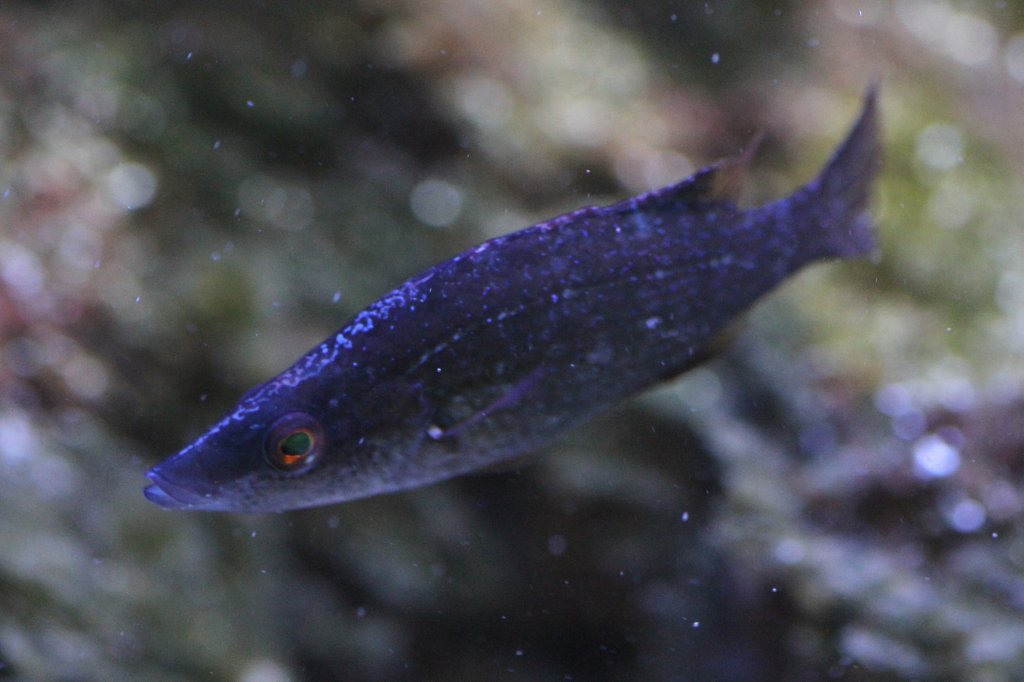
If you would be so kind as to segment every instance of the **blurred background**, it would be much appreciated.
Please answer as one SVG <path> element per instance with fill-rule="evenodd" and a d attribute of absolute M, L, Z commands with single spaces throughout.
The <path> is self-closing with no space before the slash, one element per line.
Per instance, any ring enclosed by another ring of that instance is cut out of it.
<path fill-rule="evenodd" d="M 349 2 L 253 3 L 7 2 L 0 5 L 0 677 L 36 680 L 614 680 L 1008 680 L 1024 678 L 1024 25 L 1024 2 L 900 1 L 743 2 L 496 0 L 366 0 Z M 575 430 L 518 471 L 468 477 L 419 490 L 320 509 L 265 516 L 168 513 L 142 498 L 145 470 L 201 433 L 247 389 L 279 372 L 365 305 L 424 268 L 480 241 L 584 205 L 609 202 L 678 179 L 767 131 L 743 200 L 747 206 L 784 195 L 812 176 L 843 137 L 870 82 L 881 81 L 887 164 L 874 202 L 882 246 L 875 261 L 818 266 L 798 275 L 743 319 L 729 347 L 710 363 Z"/>

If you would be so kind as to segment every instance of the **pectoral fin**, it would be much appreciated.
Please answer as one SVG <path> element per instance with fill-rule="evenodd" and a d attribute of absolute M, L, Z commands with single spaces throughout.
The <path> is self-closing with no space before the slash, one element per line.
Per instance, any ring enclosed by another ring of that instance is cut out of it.
<path fill-rule="evenodd" d="M 532 463 L 536 453 L 528 453 L 521 455 L 506 459 L 480 469 L 478 473 L 486 475 L 493 474 L 505 474 L 519 471 L 524 467 Z"/>
<path fill-rule="evenodd" d="M 434 440 L 454 439 L 467 430 L 491 417 L 496 414 L 514 407 L 521 403 L 530 392 L 539 386 L 544 374 L 544 366 L 539 366 L 532 370 L 523 378 L 481 409 L 451 426 L 445 428 L 435 425 L 430 426 L 427 431 L 427 435 Z"/>

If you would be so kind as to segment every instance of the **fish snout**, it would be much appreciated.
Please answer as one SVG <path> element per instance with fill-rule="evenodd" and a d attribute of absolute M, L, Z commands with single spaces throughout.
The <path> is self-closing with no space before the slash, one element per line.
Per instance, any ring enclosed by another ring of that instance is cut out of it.
<path fill-rule="evenodd" d="M 173 459 L 150 470 L 147 475 L 152 484 L 144 489 L 144 495 L 152 502 L 161 507 L 169 509 L 212 509 L 216 507 L 216 497 L 213 490 L 204 489 L 208 486 L 196 486 L 193 482 L 186 480 L 181 471 L 176 471 Z"/>

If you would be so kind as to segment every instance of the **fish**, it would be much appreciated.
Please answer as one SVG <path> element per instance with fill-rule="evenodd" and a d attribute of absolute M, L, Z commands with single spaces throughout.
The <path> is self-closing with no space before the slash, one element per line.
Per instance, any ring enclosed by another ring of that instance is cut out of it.
<path fill-rule="evenodd" d="M 284 372 L 244 394 L 234 408 L 192 443 L 148 472 L 147 499 L 166 509 L 254 513 L 277 512 L 337 503 L 414 488 L 501 465 L 535 452 L 569 429 L 648 387 L 680 375 L 702 361 L 729 323 L 796 271 L 818 261 L 867 257 L 878 249 L 869 203 L 881 160 L 877 87 L 870 87 L 852 129 L 816 177 L 786 197 L 748 210 L 737 207 L 737 196 L 757 143 L 739 156 L 707 166 L 682 181 L 603 207 L 587 207 L 482 243 L 411 278 L 363 310 Z"/>

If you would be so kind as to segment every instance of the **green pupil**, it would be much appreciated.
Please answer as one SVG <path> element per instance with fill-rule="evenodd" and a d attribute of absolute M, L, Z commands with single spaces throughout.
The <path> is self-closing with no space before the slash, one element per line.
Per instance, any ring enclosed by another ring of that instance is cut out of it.
<path fill-rule="evenodd" d="M 281 453 L 288 456 L 298 456 L 306 454 L 312 448 L 312 439 L 309 433 L 304 431 L 300 431 L 292 434 L 281 441 L 280 448 Z"/>

